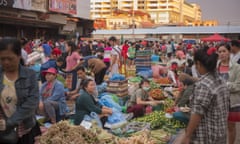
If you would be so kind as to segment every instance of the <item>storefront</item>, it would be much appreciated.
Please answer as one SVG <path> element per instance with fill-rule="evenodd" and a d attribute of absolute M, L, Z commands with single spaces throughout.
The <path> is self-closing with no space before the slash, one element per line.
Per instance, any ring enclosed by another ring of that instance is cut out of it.
<path fill-rule="evenodd" d="M 92 21 L 87 19 L 83 19 L 78 16 L 77 5 L 77 0 L 48 0 L 50 1 L 44 0 L 27 0 L 22 3 L 18 3 L 12 0 L 0 0 L 0 37 L 7 36 L 11 36 L 20 38 L 21 37 L 26 37 L 30 39 L 41 38 L 47 39 L 52 38 L 56 39 L 59 38 L 65 38 L 69 35 L 74 35 L 78 32 L 82 36 L 88 35 L 92 29 L 93 25 Z M 71 7 L 66 5 L 71 4 Z M 49 4 L 46 3 L 49 2 Z"/>

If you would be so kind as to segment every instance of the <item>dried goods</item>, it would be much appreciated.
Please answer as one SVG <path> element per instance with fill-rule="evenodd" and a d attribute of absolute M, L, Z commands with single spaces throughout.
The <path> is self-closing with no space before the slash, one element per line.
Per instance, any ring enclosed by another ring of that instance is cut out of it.
<path fill-rule="evenodd" d="M 118 144 L 158 144 L 152 139 L 151 139 L 150 135 L 150 131 L 146 130 L 143 130 L 143 131 L 135 133 L 133 136 L 127 138 L 123 138 L 119 139 Z"/>
<path fill-rule="evenodd" d="M 158 100 L 162 100 L 166 98 L 164 95 L 163 91 L 160 89 L 152 89 L 149 93 L 150 96 L 154 99 Z"/>
<path fill-rule="evenodd" d="M 85 144 L 90 144 L 88 143 L 95 144 L 100 144 L 100 142 L 97 138 L 97 135 L 92 132 L 88 130 L 87 130 L 81 126 L 73 126 L 68 123 L 68 121 L 62 121 L 58 123 L 51 126 L 46 133 L 43 134 L 40 138 L 39 143 L 42 144 L 80 144 L 78 143 Z"/>
<path fill-rule="evenodd" d="M 155 82 L 159 84 L 167 85 L 172 83 L 170 79 L 167 77 L 163 78 L 160 78 L 154 79 Z"/>

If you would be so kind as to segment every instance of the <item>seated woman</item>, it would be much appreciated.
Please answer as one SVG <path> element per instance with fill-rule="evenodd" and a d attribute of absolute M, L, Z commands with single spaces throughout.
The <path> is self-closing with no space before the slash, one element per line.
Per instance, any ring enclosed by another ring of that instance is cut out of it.
<path fill-rule="evenodd" d="M 50 68 L 47 70 L 42 72 L 46 79 L 46 82 L 44 82 L 40 89 L 40 97 L 39 108 L 40 112 L 44 113 L 45 116 L 50 119 L 51 123 L 55 123 L 61 119 L 58 118 L 64 116 L 66 109 L 66 101 L 64 93 L 64 85 L 56 79 L 57 75 L 57 70 L 54 68 Z"/>
<path fill-rule="evenodd" d="M 182 90 L 179 95 L 175 102 L 177 107 L 178 107 L 179 111 L 173 113 L 173 118 L 174 118 L 186 124 L 188 124 L 190 113 L 189 102 L 189 98 L 190 96 L 193 92 L 194 87 L 194 83 L 195 83 L 197 79 L 192 78 L 190 75 L 183 73 L 181 73 L 179 77 L 180 82 L 183 84 Z"/>
<path fill-rule="evenodd" d="M 112 114 L 112 109 L 108 108 L 107 107 L 98 105 L 97 101 L 95 100 L 93 95 L 96 88 L 96 86 L 95 82 L 91 79 L 87 79 L 82 82 L 82 84 L 83 92 L 80 97 L 77 97 L 76 104 L 76 110 L 74 118 L 74 123 L 75 125 L 79 125 L 83 119 L 85 115 L 90 115 L 91 112 L 94 112 L 98 114 L 101 119 L 102 120 L 108 116 Z M 103 120 L 102 123 L 104 124 Z"/>
<path fill-rule="evenodd" d="M 143 78 L 139 86 L 140 88 L 136 90 L 135 94 L 133 94 L 130 98 L 129 102 L 127 104 L 127 112 L 129 113 L 133 113 L 134 115 L 134 117 L 139 117 L 144 115 L 146 107 L 150 105 L 151 106 L 156 106 L 163 103 L 163 101 L 159 101 L 155 100 L 151 97 L 148 95 L 148 91 L 150 88 L 150 84 L 149 80 Z"/>

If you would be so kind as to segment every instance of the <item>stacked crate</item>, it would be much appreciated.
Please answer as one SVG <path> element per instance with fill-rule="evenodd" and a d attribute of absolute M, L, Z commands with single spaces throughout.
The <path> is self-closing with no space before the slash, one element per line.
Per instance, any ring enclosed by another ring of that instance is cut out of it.
<path fill-rule="evenodd" d="M 135 77 L 136 75 L 136 66 L 131 66 L 133 67 L 126 67 L 126 76 L 129 77 Z"/>
<path fill-rule="evenodd" d="M 107 92 L 115 94 L 120 97 L 123 97 L 128 96 L 128 80 L 124 80 L 120 81 L 107 81 Z"/>
<path fill-rule="evenodd" d="M 136 66 L 136 71 L 137 73 L 141 71 L 147 71 L 151 69 L 151 54 L 152 54 L 151 50 L 143 50 L 141 51 L 137 51 L 136 54 L 135 64 Z"/>

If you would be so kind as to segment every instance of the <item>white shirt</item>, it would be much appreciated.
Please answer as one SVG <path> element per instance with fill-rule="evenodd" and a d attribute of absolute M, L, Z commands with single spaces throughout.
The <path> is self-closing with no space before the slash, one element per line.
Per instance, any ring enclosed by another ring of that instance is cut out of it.
<path fill-rule="evenodd" d="M 120 57 L 121 51 L 117 45 L 116 45 L 112 48 L 111 55 L 116 55 L 117 56 L 117 60 L 116 63 L 118 63 Z"/>
<path fill-rule="evenodd" d="M 22 48 L 21 51 L 21 55 L 25 65 L 27 65 L 28 55 L 26 51 Z"/>
<path fill-rule="evenodd" d="M 239 62 L 237 61 L 240 60 L 240 50 L 239 52 L 235 54 L 231 54 L 230 58 L 231 60 L 231 62 L 235 63 Z"/>

